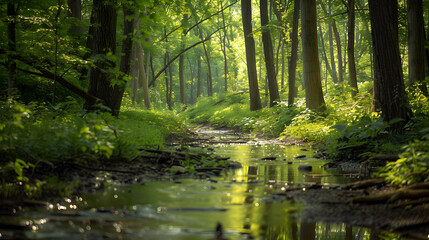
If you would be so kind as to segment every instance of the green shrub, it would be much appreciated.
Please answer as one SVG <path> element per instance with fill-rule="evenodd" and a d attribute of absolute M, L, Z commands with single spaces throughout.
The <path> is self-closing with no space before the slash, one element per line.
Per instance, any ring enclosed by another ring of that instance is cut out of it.
<path fill-rule="evenodd" d="M 422 140 L 415 140 L 402 148 L 403 152 L 399 156 L 401 157 L 397 161 L 388 163 L 385 167 L 382 167 L 378 173 L 378 176 L 383 177 L 389 182 L 393 184 L 400 185 L 409 185 L 414 183 L 423 182 L 429 182 L 429 129 L 425 129 L 426 134 Z"/>

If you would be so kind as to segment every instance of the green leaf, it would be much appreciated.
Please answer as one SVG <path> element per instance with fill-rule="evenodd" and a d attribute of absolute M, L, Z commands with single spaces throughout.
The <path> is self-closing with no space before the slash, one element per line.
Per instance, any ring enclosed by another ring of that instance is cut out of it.
<path fill-rule="evenodd" d="M 395 118 L 389 121 L 389 125 L 395 124 L 399 122 L 406 121 L 402 118 Z"/>
<path fill-rule="evenodd" d="M 339 125 L 335 125 L 330 127 L 330 129 L 335 129 L 342 133 L 344 133 L 346 129 L 348 124 L 341 124 Z"/>

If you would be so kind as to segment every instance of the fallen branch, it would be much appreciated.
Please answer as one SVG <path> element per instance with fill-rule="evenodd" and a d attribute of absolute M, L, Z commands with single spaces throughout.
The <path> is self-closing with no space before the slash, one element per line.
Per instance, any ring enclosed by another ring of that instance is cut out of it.
<path fill-rule="evenodd" d="M 86 166 L 81 165 L 76 163 L 71 163 L 71 165 L 76 167 L 93 171 L 101 171 L 112 172 L 125 173 L 134 174 L 138 174 L 138 172 L 134 171 L 123 170 L 117 169 L 99 168 L 92 167 Z"/>

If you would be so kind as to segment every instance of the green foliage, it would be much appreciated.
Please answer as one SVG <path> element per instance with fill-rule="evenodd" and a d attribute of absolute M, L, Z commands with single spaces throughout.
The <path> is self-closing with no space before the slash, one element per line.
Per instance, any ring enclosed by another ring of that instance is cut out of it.
<path fill-rule="evenodd" d="M 75 108 L 68 103 L 61 104 L 53 107 L 40 105 L 26 106 L 13 102 L 1 102 L 0 107 L 0 177 L 2 197 L 13 197 L 22 192 L 28 197 L 39 197 L 42 191 L 52 193 L 55 189 L 62 194 L 67 194 L 72 190 L 64 183 L 57 183 L 53 185 L 53 181 L 45 180 L 44 174 L 48 174 L 60 166 L 67 166 L 72 163 L 91 164 L 107 161 L 111 158 L 125 160 L 135 155 L 139 148 L 144 146 L 163 147 L 164 139 L 171 134 L 184 135 L 186 131 L 186 125 L 185 120 L 170 112 L 156 112 L 141 110 L 131 107 L 126 107 L 122 113 L 120 119 L 115 118 L 106 113 L 80 113 L 67 110 Z"/>
<path fill-rule="evenodd" d="M 186 134 L 187 130 L 187 126 L 186 119 L 173 112 L 156 110 L 145 110 L 143 106 L 136 105 L 134 106 L 130 103 L 126 103 L 121 109 L 120 118 L 121 127 L 123 130 L 120 140 L 129 145 L 131 145 L 134 150 L 140 147 L 148 147 L 163 148 L 166 138 L 173 135 L 178 136 L 182 136 Z"/>
<path fill-rule="evenodd" d="M 429 98 L 424 95 L 420 89 L 421 88 L 416 87 L 410 92 L 409 97 L 409 103 L 413 112 L 414 116 L 425 117 L 429 117 Z"/>
<path fill-rule="evenodd" d="M 249 105 L 249 97 L 247 93 L 243 93 L 232 93 L 221 95 L 216 95 L 210 98 L 209 97 L 201 99 L 198 103 L 184 112 L 184 115 L 188 117 L 191 121 L 199 123 L 211 123 L 219 126 L 234 127 L 238 127 L 243 130 L 249 132 L 255 132 L 262 133 L 268 136 L 278 137 L 286 125 L 290 124 L 294 116 L 298 113 L 298 109 L 295 107 L 288 107 L 284 102 L 280 103 L 274 107 L 251 112 Z"/>
<path fill-rule="evenodd" d="M 415 140 L 402 148 L 402 152 L 399 156 L 401 157 L 395 162 L 390 162 L 378 172 L 378 176 L 383 177 L 389 182 L 393 184 L 400 185 L 409 185 L 414 183 L 423 182 L 429 182 L 429 129 L 425 129 L 424 131 L 426 134 L 422 140 Z"/>

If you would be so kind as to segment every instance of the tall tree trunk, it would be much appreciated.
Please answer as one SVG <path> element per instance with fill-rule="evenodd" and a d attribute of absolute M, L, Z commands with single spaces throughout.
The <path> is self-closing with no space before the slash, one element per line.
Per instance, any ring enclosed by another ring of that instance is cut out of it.
<path fill-rule="evenodd" d="M 125 37 L 122 42 L 122 53 L 120 65 L 120 70 L 124 75 L 121 80 L 122 81 L 114 85 L 112 95 L 112 108 L 113 112 L 111 113 L 115 116 L 119 116 L 119 113 L 126 84 L 125 77 L 130 74 L 132 45 L 133 41 L 134 27 L 134 23 L 133 19 L 129 19 L 134 15 L 134 11 L 133 0 L 128 3 L 123 5 L 124 21 L 124 27 L 123 34 Z"/>
<path fill-rule="evenodd" d="M 348 35 L 347 33 L 348 39 L 348 44 L 347 51 L 349 71 L 349 82 L 351 89 L 351 94 L 353 98 L 358 92 L 357 80 L 356 75 L 355 59 L 354 50 L 355 26 L 355 24 L 354 0 L 348 0 Z"/>
<path fill-rule="evenodd" d="M 429 77 L 429 48 L 425 48 L 426 58 L 425 57 L 426 63 L 426 77 Z M 429 42 L 429 17 L 428 20 L 427 29 L 426 42 Z"/>
<path fill-rule="evenodd" d="M 166 88 L 165 89 L 165 93 L 167 105 L 170 110 L 171 108 L 171 103 L 169 97 L 169 84 L 168 69 L 165 69 L 164 74 Z M 166 52 L 164 56 L 164 66 L 166 65 L 169 60 L 168 57 L 168 52 Z"/>
<path fill-rule="evenodd" d="M 169 109 L 172 110 L 173 104 L 172 94 L 173 92 L 173 76 L 172 65 L 169 65 L 168 69 L 169 73 L 169 87 L 170 85 L 169 89 L 168 96 Z M 167 60 L 169 60 L 169 57 L 167 57 Z M 168 55 L 168 52 L 167 53 Z"/>
<path fill-rule="evenodd" d="M 250 111 L 258 110 L 262 108 L 259 91 L 257 75 L 256 66 L 255 44 L 254 39 L 252 35 L 252 15 L 251 0 L 241 0 L 242 20 L 244 33 L 246 54 L 248 76 L 250 97 Z"/>
<path fill-rule="evenodd" d="M 280 91 L 283 91 L 284 83 L 285 64 L 285 41 L 286 40 L 282 39 L 281 50 L 281 65 L 282 63 L 281 68 L 281 86 Z"/>
<path fill-rule="evenodd" d="M 394 119 L 401 118 L 405 120 L 391 125 L 391 131 L 396 132 L 404 132 L 403 127 L 410 118 L 410 112 L 407 108 L 408 102 L 405 91 L 398 39 L 398 5 L 397 1 L 387 0 L 369 0 L 369 5 L 373 44 L 374 60 L 376 77 L 374 83 L 378 84 L 379 100 L 381 106 L 382 116 L 388 122 Z"/>
<path fill-rule="evenodd" d="M 180 96 L 181 102 L 184 106 L 185 105 L 187 104 L 186 97 L 185 81 L 184 78 L 184 56 L 182 53 L 179 58 L 179 76 L 180 92 Z"/>
<path fill-rule="evenodd" d="M 375 66 L 377 66 L 376 59 L 374 54 L 372 54 L 372 61 L 374 65 L 374 70 L 373 87 L 373 92 L 372 107 L 371 111 L 374 112 L 379 112 L 381 111 L 380 98 L 380 93 L 379 84 L 377 84 L 381 81 L 379 80 L 380 76 L 378 72 L 378 68 L 376 67 Z"/>
<path fill-rule="evenodd" d="M 326 108 L 323 96 L 321 81 L 320 68 L 318 52 L 317 31 L 316 2 L 315 0 L 301 0 L 301 14 L 302 36 L 302 45 L 304 72 L 304 77 L 306 97 L 306 107 L 315 111 L 324 111 Z"/>
<path fill-rule="evenodd" d="M 115 54 L 116 50 L 116 37 L 117 11 L 115 7 L 116 0 L 93 0 L 93 5 L 90 32 L 92 37 L 89 39 L 88 44 L 90 44 L 91 54 L 93 56 L 97 55 L 101 56 L 95 62 L 95 66 L 91 68 L 90 72 L 88 93 L 93 96 L 97 97 L 103 101 L 103 104 L 110 108 L 113 114 L 116 114 L 114 108 L 116 99 L 113 98 L 113 89 L 111 86 L 111 80 L 115 77 L 105 69 L 115 68 L 115 63 L 102 57 L 107 55 L 107 53 Z M 96 103 L 87 100 L 85 103 L 84 108 L 88 110 L 93 110 L 97 108 Z"/>
<path fill-rule="evenodd" d="M 319 28 L 319 33 L 320 43 L 322 46 L 321 50 L 322 54 L 322 57 L 325 62 L 326 69 L 329 73 L 332 77 L 333 76 L 331 67 L 328 60 L 326 52 L 324 40 L 323 35 L 322 28 L 319 20 L 318 24 Z M 326 74 L 326 78 L 327 80 L 327 76 Z"/>
<path fill-rule="evenodd" d="M 221 48 L 222 46 L 222 51 L 224 59 L 224 91 L 227 92 L 228 90 L 228 66 L 227 62 L 226 45 L 226 39 L 227 31 L 225 21 L 224 11 L 222 11 L 222 16 L 223 30 L 222 43 Z M 221 5 L 221 9 L 223 9 L 223 1 L 220 1 Z"/>
<path fill-rule="evenodd" d="M 189 104 L 193 104 L 194 102 L 193 88 L 194 82 L 194 73 L 190 59 L 188 58 L 189 65 L 189 69 L 191 73 L 191 78 L 190 93 L 190 97 Z"/>
<path fill-rule="evenodd" d="M 207 81 L 208 89 L 208 96 L 212 96 L 213 92 L 213 88 L 211 67 L 210 61 L 210 57 L 209 52 L 208 52 L 204 41 L 203 43 L 203 47 L 205 55 L 207 65 L 208 69 L 208 77 Z M 198 28 L 201 41 L 202 40 L 204 40 L 201 29 L 200 29 L 198 25 Z"/>
<path fill-rule="evenodd" d="M 16 21 L 17 21 L 16 17 L 17 13 L 16 14 L 15 4 L 11 3 L 7 3 L 7 12 L 8 20 L 7 24 L 8 26 L 7 28 L 8 46 L 10 53 L 8 57 L 8 65 L 7 63 L 8 71 L 8 98 L 12 98 L 13 94 L 13 90 L 16 85 L 16 63 L 13 57 L 13 56 L 16 52 Z"/>
<path fill-rule="evenodd" d="M 137 50 L 133 50 L 131 56 L 131 61 L 132 63 L 130 71 L 131 80 L 130 85 L 131 91 L 131 95 L 132 103 L 135 103 L 137 99 L 138 85 L 138 79 L 139 67 L 137 55 Z"/>
<path fill-rule="evenodd" d="M 333 36 L 332 26 L 332 22 L 329 22 L 328 26 L 329 30 L 329 39 L 330 57 L 332 70 L 331 74 L 332 78 L 334 84 L 337 84 L 338 81 L 336 67 L 334 53 Z"/>
<path fill-rule="evenodd" d="M 79 25 L 80 24 L 76 24 L 77 21 L 81 21 L 82 17 L 82 7 L 81 0 L 67 0 L 68 6 L 68 7 L 70 10 L 68 13 L 68 17 L 73 18 L 74 18 L 73 22 L 72 22 L 70 27 L 68 31 L 68 34 L 76 38 L 79 38 L 81 35 L 81 29 Z"/>
<path fill-rule="evenodd" d="M 289 87 L 288 104 L 290 106 L 294 104 L 295 90 L 296 68 L 297 64 L 298 38 L 298 26 L 300 7 L 300 1 L 298 0 L 294 0 L 293 24 L 292 28 L 291 39 L 292 43 L 291 56 L 289 63 L 288 74 L 288 83 Z"/>
<path fill-rule="evenodd" d="M 408 53 L 409 61 L 408 65 L 409 73 L 409 78 L 408 82 L 409 86 L 417 84 L 424 94 L 428 97 L 428 93 L 426 83 L 424 83 L 425 77 L 425 49 L 424 45 L 425 39 L 425 35 L 423 13 L 423 4 L 422 0 L 408 0 Z"/>
<path fill-rule="evenodd" d="M 341 41 L 339 33 L 336 25 L 336 21 L 334 19 L 332 23 L 332 28 L 334 33 L 335 39 L 337 46 L 337 51 L 338 69 L 338 81 L 341 85 L 342 84 L 344 80 L 343 79 L 342 53 Z"/>
<path fill-rule="evenodd" d="M 278 85 L 276 77 L 276 71 L 274 65 L 273 49 L 270 31 L 267 29 L 262 30 L 262 40 L 264 49 L 265 63 L 267 72 L 269 92 L 270 96 L 270 107 L 274 106 L 276 101 L 279 101 L 280 99 L 278 88 Z M 267 0 L 260 0 L 261 24 L 262 28 L 267 27 L 269 23 L 268 14 L 268 4 Z"/>
<path fill-rule="evenodd" d="M 183 105 L 185 105 L 187 104 L 186 97 L 186 91 L 184 75 L 184 53 L 179 56 L 179 78 L 180 96 L 180 100 Z M 184 14 L 183 17 L 184 28 L 183 31 L 182 40 L 181 38 L 182 49 L 186 48 L 185 47 L 184 39 L 186 35 L 186 31 L 188 19 L 188 14 Z"/>
<path fill-rule="evenodd" d="M 144 103 L 146 108 L 149 109 L 151 108 L 150 97 L 149 93 L 148 84 L 147 74 L 144 64 L 144 59 L 145 55 L 142 47 L 140 42 L 136 41 L 134 41 L 134 42 L 136 46 L 136 55 L 138 59 L 138 72 L 139 80 L 138 82 L 143 91 L 143 97 Z M 138 13 L 137 13 L 134 18 L 134 21 L 135 27 L 137 31 L 137 38 L 140 39 L 139 15 Z"/>
<path fill-rule="evenodd" d="M 142 47 L 140 43 L 138 42 L 136 42 L 137 48 L 137 52 L 139 71 L 139 81 L 143 90 L 143 94 L 144 104 L 147 109 L 150 109 L 151 107 L 150 97 L 149 95 L 148 82 L 144 64 L 144 52 Z"/>
<path fill-rule="evenodd" d="M 197 99 L 200 98 L 201 92 L 201 57 L 202 56 L 198 55 L 197 60 Z"/>

